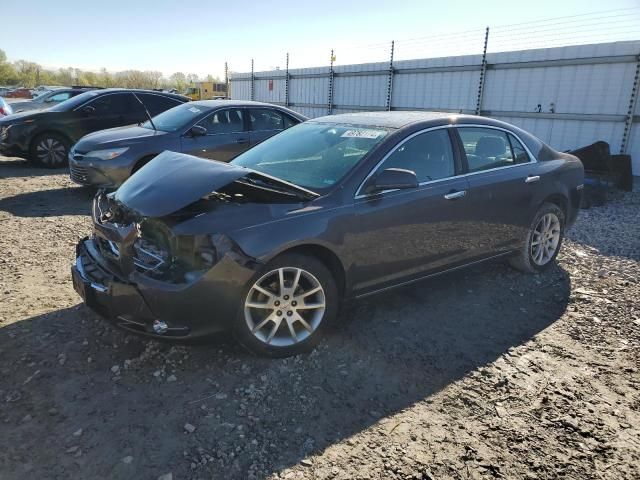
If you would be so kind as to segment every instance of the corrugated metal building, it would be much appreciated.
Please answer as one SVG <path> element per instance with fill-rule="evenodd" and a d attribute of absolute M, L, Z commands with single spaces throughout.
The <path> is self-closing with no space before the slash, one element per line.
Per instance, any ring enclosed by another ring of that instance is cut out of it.
<path fill-rule="evenodd" d="M 634 87 L 637 96 L 640 41 L 632 41 L 495 53 L 487 53 L 486 74 L 479 107 L 482 114 L 509 122 L 528 130 L 559 150 L 575 149 L 602 139 L 610 144 L 612 153 L 619 153 L 623 145 L 623 135 Z M 235 99 L 252 99 L 285 105 L 310 117 L 355 111 L 424 109 L 468 113 L 475 113 L 478 103 L 482 55 L 461 56 L 398 61 L 393 63 L 393 74 L 388 62 L 335 66 L 332 71 L 327 67 L 236 74 L 231 76 L 231 97 Z M 634 175 L 640 175 L 640 100 L 635 107 L 625 150 L 632 155 Z M 330 87 L 332 99 L 329 105 Z"/>

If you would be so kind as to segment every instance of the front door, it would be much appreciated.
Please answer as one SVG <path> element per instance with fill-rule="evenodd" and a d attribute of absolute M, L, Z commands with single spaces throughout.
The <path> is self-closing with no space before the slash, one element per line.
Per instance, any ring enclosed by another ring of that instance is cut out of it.
<path fill-rule="evenodd" d="M 443 128 L 419 133 L 396 147 L 375 171 L 380 172 L 387 168 L 404 168 L 415 172 L 419 183 L 418 188 L 390 191 L 369 195 L 356 195 L 356 217 L 353 230 L 345 241 L 354 255 L 354 287 L 360 294 L 407 281 L 466 262 L 474 233 L 469 229 L 470 223 L 466 193 L 468 187 L 467 178 L 457 175 L 460 169 L 456 165 L 449 130 Z"/>
<path fill-rule="evenodd" d="M 249 135 L 245 128 L 244 110 L 240 108 L 231 108 L 216 111 L 196 124 L 206 129 L 206 134 L 202 136 L 192 136 L 188 133 L 181 138 L 182 152 L 205 158 L 226 162 L 230 161 L 249 147 Z"/>

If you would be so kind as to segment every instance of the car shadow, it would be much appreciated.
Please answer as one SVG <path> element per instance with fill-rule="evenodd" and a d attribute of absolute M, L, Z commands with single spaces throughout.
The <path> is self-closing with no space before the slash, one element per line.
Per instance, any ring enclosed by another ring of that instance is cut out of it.
<path fill-rule="evenodd" d="M 35 166 L 30 162 L 24 159 L 15 157 L 0 157 L 0 179 L 8 178 L 32 177 L 64 174 L 68 174 L 68 167 L 54 169 L 40 168 Z"/>
<path fill-rule="evenodd" d="M 570 295 L 570 276 L 558 266 L 538 275 L 522 275 L 499 262 L 445 275 L 350 305 L 342 314 L 342 325 L 312 354 L 278 361 L 250 356 L 223 336 L 212 345 L 180 346 L 148 341 L 119 332 L 81 305 L 22 320 L 0 329 L 0 371 L 5 379 L 3 397 L 14 401 L 0 404 L 6 428 L 0 440 L 0 448 L 4 453 L 3 470 L 9 477 L 29 474 L 32 478 L 66 476 L 113 478 L 153 478 L 172 471 L 174 478 L 247 478 L 250 470 L 259 478 L 276 473 L 359 432 L 397 412 L 424 401 L 448 385 L 492 362 L 510 349 L 524 343 L 556 321 L 565 311 Z M 188 422 L 197 429 L 188 435 L 183 428 Z M 121 460 L 128 455 L 136 460 L 127 466 Z M 82 428 L 82 438 L 74 438 L 71 433 Z"/>
<path fill-rule="evenodd" d="M 26 217 L 58 216 L 67 215 L 88 215 L 90 211 L 90 204 L 91 200 L 95 194 L 95 190 L 87 187 L 65 187 L 47 190 L 34 191 L 22 193 L 13 196 L 0 199 L 0 211 L 5 211 L 10 213 L 15 216 Z"/>

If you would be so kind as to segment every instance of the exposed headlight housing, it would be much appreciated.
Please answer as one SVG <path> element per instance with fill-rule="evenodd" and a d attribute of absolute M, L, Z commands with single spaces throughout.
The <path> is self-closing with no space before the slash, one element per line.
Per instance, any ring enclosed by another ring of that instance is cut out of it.
<path fill-rule="evenodd" d="M 127 151 L 130 147 L 125 147 L 121 148 L 117 148 L 97 150 L 88 152 L 84 157 L 96 158 L 102 160 L 109 160 L 114 159 L 118 157 Z"/>

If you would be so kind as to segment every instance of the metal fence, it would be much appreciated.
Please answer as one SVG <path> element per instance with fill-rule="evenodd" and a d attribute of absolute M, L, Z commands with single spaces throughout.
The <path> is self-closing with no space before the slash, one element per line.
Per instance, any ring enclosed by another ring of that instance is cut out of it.
<path fill-rule="evenodd" d="M 256 100 L 287 106 L 310 117 L 355 111 L 428 110 L 486 115 L 512 123 L 532 132 L 554 147 L 563 150 L 573 149 L 600 140 L 608 141 L 613 152 L 632 154 L 634 175 L 640 175 L 640 105 L 637 101 L 640 69 L 640 41 L 624 39 L 640 37 L 640 9 L 627 9 L 621 14 L 617 11 L 604 14 L 553 19 L 543 22 L 506 26 L 388 43 L 385 61 L 356 64 L 338 64 L 337 59 L 343 50 L 332 50 L 327 54 L 328 66 L 290 69 L 290 55 L 286 53 L 283 67 L 257 73 L 252 59 L 250 72 L 229 74 L 231 98 Z M 601 38 L 607 21 L 611 23 L 611 33 L 605 36 L 618 41 L 603 43 L 572 45 L 572 41 L 581 42 Z M 449 56 L 414 59 L 398 59 L 424 51 L 427 46 L 427 53 L 452 52 Z M 368 47 L 368 53 L 382 56 L 384 43 Z M 551 29 L 562 29 L 562 35 L 549 39 Z M 345 54 L 343 58 L 363 58 L 354 46 L 354 55 Z M 520 48 L 547 44 L 551 48 Z M 502 48 L 514 51 L 495 51 Z"/>

